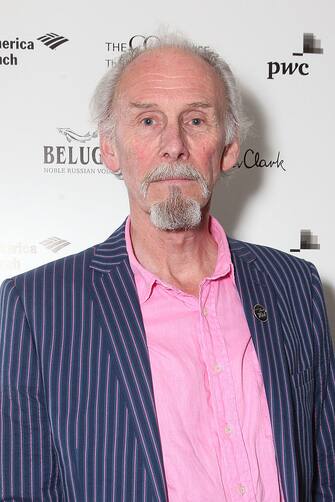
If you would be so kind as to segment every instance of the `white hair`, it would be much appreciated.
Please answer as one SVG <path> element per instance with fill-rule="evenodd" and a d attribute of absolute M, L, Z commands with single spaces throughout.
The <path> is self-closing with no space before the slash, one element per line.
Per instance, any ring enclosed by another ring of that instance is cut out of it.
<path fill-rule="evenodd" d="M 203 59 L 215 70 L 222 83 L 226 100 L 226 112 L 224 117 L 225 145 L 228 145 L 236 139 L 243 140 L 248 126 L 248 122 L 243 113 L 242 109 L 240 93 L 234 76 L 229 66 L 221 57 L 218 53 L 209 48 L 196 45 L 188 39 L 177 34 L 164 34 L 166 35 L 150 36 L 150 43 L 143 44 L 143 46 L 128 50 L 121 55 L 114 66 L 109 69 L 99 82 L 97 86 L 91 101 L 91 112 L 92 118 L 97 125 L 100 133 L 108 137 L 113 137 L 117 124 L 117 120 L 114 111 L 114 100 L 119 82 L 124 71 L 130 63 L 143 53 L 159 49 L 168 48 L 180 48 Z"/>

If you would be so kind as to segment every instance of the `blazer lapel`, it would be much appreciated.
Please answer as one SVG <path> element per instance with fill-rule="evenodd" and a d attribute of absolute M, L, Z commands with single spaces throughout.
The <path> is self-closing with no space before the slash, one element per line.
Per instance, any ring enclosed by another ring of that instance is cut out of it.
<path fill-rule="evenodd" d="M 164 475 L 163 460 L 154 397 L 149 357 L 141 312 L 136 289 L 126 250 L 124 231 L 124 223 L 107 241 L 97 246 L 90 265 L 92 276 L 93 297 L 100 313 L 101 319 L 108 337 L 108 341 L 115 363 L 119 378 L 123 385 L 129 409 L 132 414 L 146 463 L 148 473 L 151 477 L 157 500 L 163 502 L 167 500 L 166 480 Z"/>
<path fill-rule="evenodd" d="M 299 502 L 297 471 L 295 452 L 294 434 L 292 420 L 292 406 L 290 382 L 283 340 L 281 334 L 281 318 L 276 294 L 268 277 L 259 267 L 256 257 L 243 243 L 229 238 L 229 242 L 236 279 L 236 283 L 244 308 L 245 313 L 255 348 L 261 367 L 270 414 L 275 444 L 276 455 L 285 502 Z M 254 307 L 257 303 L 265 308 L 267 313 L 267 320 L 260 320 L 254 314 Z"/>

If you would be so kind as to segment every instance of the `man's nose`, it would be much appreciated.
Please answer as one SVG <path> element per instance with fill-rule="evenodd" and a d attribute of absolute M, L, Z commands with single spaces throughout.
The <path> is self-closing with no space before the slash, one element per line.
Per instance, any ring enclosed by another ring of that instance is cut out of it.
<path fill-rule="evenodd" d="M 165 160 L 170 161 L 183 160 L 187 160 L 189 157 L 189 153 L 185 137 L 180 125 L 176 124 L 174 125 L 167 125 L 162 133 L 161 142 L 161 157 Z"/>

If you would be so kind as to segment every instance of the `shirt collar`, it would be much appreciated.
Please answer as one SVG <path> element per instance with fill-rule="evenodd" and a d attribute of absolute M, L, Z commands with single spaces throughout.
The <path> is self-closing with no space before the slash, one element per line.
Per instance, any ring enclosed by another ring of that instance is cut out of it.
<path fill-rule="evenodd" d="M 130 216 L 127 217 L 125 228 L 125 235 L 126 247 L 129 258 L 130 265 L 135 277 L 136 285 L 139 298 L 141 304 L 145 302 L 150 296 L 154 285 L 157 279 L 156 276 L 142 266 L 135 256 L 131 240 L 130 229 L 131 222 L 130 221 Z"/>
<path fill-rule="evenodd" d="M 155 284 L 159 283 L 167 287 L 171 287 L 164 283 L 156 276 L 148 270 L 144 268 L 135 256 L 131 240 L 130 229 L 131 223 L 130 216 L 127 217 L 125 228 L 125 235 L 126 247 L 129 258 L 131 268 L 134 274 L 138 294 L 140 303 L 142 304 L 147 301 L 150 297 Z M 212 216 L 210 216 L 209 221 L 210 232 L 217 244 L 218 248 L 217 260 L 215 269 L 212 275 L 206 279 L 211 280 L 215 280 L 223 277 L 231 273 L 234 283 L 234 269 L 231 259 L 231 255 L 226 234 L 223 228 L 218 221 Z"/>

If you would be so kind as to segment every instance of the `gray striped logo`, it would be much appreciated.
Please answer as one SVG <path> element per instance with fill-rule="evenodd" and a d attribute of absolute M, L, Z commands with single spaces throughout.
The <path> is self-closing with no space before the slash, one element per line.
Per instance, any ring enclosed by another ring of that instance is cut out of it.
<path fill-rule="evenodd" d="M 39 40 L 45 45 L 51 49 L 55 49 L 64 43 L 69 41 L 70 40 L 66 38 L 55 33 L 48 33 L 36 39 Z"/>
<path fill-rule="evenodd" d="M 51 251 L 55 253 L 57 253 L 57 252 L 65 247 L 70 244 L 70 242 L 60 238 L 54 236 L 40 242 L 41 246 L 42 245 Z"/>

